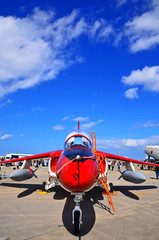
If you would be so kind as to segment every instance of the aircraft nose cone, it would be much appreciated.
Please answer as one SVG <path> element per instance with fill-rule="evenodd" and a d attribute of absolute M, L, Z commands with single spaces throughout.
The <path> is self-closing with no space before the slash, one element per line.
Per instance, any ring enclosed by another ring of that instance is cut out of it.
<path fill-rule="evenodd" d="M 147 146 L 145 149 L 145 153 L 148 154 L 149 153 L 148 148 Z"/>
<path fill-rule="evenodd" d="M 149 155 L 152 154 L 152 148 L 148 146 L 145 148 L 145 153 Z"/>

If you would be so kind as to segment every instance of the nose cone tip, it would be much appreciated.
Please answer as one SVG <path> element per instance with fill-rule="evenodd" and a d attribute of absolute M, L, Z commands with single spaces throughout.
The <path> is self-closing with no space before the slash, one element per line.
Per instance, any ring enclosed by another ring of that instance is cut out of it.
<path fill-rule="evenodd" d="M 140 172 L 137 172 L 138 179 L 139 183 L 145 182 L 146 180 L 146 179 L 145 175 Z"/>
<path fill-rule="evenodd" d="M 14 180 L 15 182 L 19 176 L 19 174 L 18 170 L 14 170 L 10 175 L 10 179 Z"/>
<path fill-rule="evenodd" d="M 145 153 L 148 154 L 149 153 L 149 149 L 146 145 L 145 149 Z"/>
<path fill-rule="evenodd" d="M 142 182 L 146 181 L 146 178 L 143 174 L 143 177 L 141 179 Z"/>
<path fill-rule="evenodd" d="M 10 178 L 13 179 L 14 179 L 15 175 L 15 173 L 13 171 L 10 175 Z"/>

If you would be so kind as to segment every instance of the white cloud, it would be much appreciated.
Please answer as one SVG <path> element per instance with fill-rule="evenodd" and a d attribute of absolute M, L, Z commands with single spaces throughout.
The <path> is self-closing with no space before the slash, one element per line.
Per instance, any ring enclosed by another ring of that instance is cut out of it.
<path fill-rule="evenodd" d="M 130 88 L 132 89 L 127 89 L 129 90 L 125 91 L 125 93 L 124 93 L 127 98 L 132 99 L 138 98 L 138 92 L 137 94 L 138 88 Z"/>
<path fill-rule="evenodd" d="M 148 11 L 144 13 L 140 16 L 135 17 L 132 21 L 128 21 L 125 25 L 126 29 L 124 34 L 129 38 L 130 48 L 131 52 L 135 52 L 148 49 L 153 48 L 157 45 L 159 45 L 159 1 L 153 0 L 151 4 L 151 10 Z"/>
<path fill-rule="evenodd" d="M 91 128 L 104 121 L 105 120 L 100 119 L 102 120 L 98 120 L 97 122 L 91 122 L 86 124 L 82 124 L 81 127 L 81 129 L 85 130 Z"/>
<path fill-rule="evenodd" d="M 159 127 L 159 123 L 151 123 L 150 121 L 142 125 L 144 127 Z"/>
<path fill-rule="evenodd" d="M 62 118 L 61 121 L 64 121 L 69 119 L 69 116 L 66 116 Z"/>
<path fill-rule="evenodd" d="M 130 75 L 128 76 L 123 76 L 122 78 L 122 82 L 130 86 L 137 85 L 143 85 L 144 89 L 150 91 L 158 92 L 159 90 L 159 66 L 147 67 L 146 65 L 142 70 L 138 70 L 132 71 Z"/>
<path fill-rule="evenodd" d="M 132 127 L 129 129 L 133 130 L 137 128 L 141 128 L 142 127 L 146 128 L 151 127 L 159 127 L 159 123 L 153 123 L 150 121 L 149 121 L 145 123 L 141 123 L 139 122 L 137 123 Z"/>
<path fill-rule="evenodd" d="M 114 33 L 112 26 L 109 26 L 102 28 L 97 35 L 97 39 L 100 40 L 106 41 L 104 40 L 107 39 L 110 35 Z"/>
<path fill-rule="evenodd" d="M 143 139 L 101 139 L 97 139 L 97 148 L 100 149 L 106 150 L 115 149 L 115 150 L 117 149 L 121 150 L 122 148 L 123 150 L 131 148 L 143 148 L 147 145 L 152 144 L 158 144 L 159 142 L 159 136 L 151 136 L 151 137 Z"/>
<path fill-rule="evenodd" d="M 10 105 L 11 104 L 11 100 L 9 99 L 7 99 L 7 100 L 0 103 L 0 108 L 2 108 L 7 105 Z"/>
<path fill-rule="evenodd" d="M 65 128 L 65 127 L 61 125 L 58 125 L 51 128 L 54 130 L 64 130 Z"/>
<path fill-rule="evenodd" d="M 60 72 L 76 62 L 83 62 L 83 58 L 80 56 L 75 56 L 72 49 L 69 51 L 69 45 L 72 41 L 78 39 L 83 34 L 87 35 L 90 38 L 94 38 L 98 40 L 102 39 L 106 40 L 111 33 L 112 29 L 105 21 L 101 19 L 91 23 L 88 23 L 85 18 L 80 17 L 80 13 L 78 10 L 74 10 L 69 15 L 56 19 L 55 18 L 55 11 L 42 11 L 37 8 L 35 8 L 33 14 L 27 16 L 24 18 L 18 18 L 11 16 L 5 17 L 0 15 L 0 60 L 1 64 L 0 69 L 0 97 L 16 91 L 19 89 L 24 89 L 32 87 L 42 82 L 54 79 Z"/>
<path fill-rule="evenodd" d="M 126 2 L 127 4 L 127 0 L 117 0 L 117 7 L 119 7 L 125 4 Z"/>
<path fill-rule="evenodd" d="M 79 117 L 81 116 L 77 117 L 71 120 L 76 121 L 80 121 L 80 122 L 89 120 L 89 117 Z"/>
<path fill-rule="evenodd" d="M 90 29 L 90 35 L 93 39 L 95 37 L 96 39 L 100 41 L 104 41 L 108 39 L 110 35 L 114 34 L 114 31 L 112 26 L 107 24 L 107 22 L 103 19 L 98 19 L 100 20 L 96 20 L 93 25 Z"/>
<path fill-rule="evenodd" d="M 45 110 L 45 109 L 38 106 L 34 108 L 31 110 L 35 113 L 40 112 L 44 112 Z"/>
<path fill-rule="evenodd" d="M 2 136 L 1 135 L 0 140 L 8 140 L 12 137 L 14 136 L 11 134 L 6 134 Z"/>

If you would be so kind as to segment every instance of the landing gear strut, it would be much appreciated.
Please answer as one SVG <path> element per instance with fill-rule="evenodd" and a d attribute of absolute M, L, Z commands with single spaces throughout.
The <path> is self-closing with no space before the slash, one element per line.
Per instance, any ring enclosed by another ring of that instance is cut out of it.
<path fill-rule="evenodd" d="M 76 204 L 74 210 L 72 212 L 72 223 L 74 226 L 74 230 L 75 234 L 79 234 L 82 222 L 82 211 L 80 207 L 80 201 L 84 200 L 83 199 L 83 194 L 85 193 L 71 193 L 76 195 L 75 196 L 74 200 Z"/>
<path fill-rule="evenodd" d="M 114 189 L 114 187 L 112 183 L 109 183 L 109 189 L 110 193 L 113 193 Z"/>
<path fill-rule="evenodd" d="M 42 191 L 49 191 L 50 189 L 54 187 L 58 184 L 58 180 L 57 177 L 49 177 L 46 184 L 46 182 L 43 182 L 42 185 Z"/>

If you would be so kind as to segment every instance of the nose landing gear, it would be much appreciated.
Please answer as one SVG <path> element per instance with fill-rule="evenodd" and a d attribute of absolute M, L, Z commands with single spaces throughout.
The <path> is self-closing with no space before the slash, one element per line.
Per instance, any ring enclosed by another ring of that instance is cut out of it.
<path fill-rule="evenodd" d="M 76 205 L 73 211 L 72 212 L 72 223 L 74 226 L 74 230 L 75 234 L 79 234 L 81 228 L 82 220 L 82 211 L 80 207 L 80 203 L 83 199 L 83 197 L 84 193 L 72 193 L 72 195 L 75 195 L 74 201 L 76 204 Z"/>

